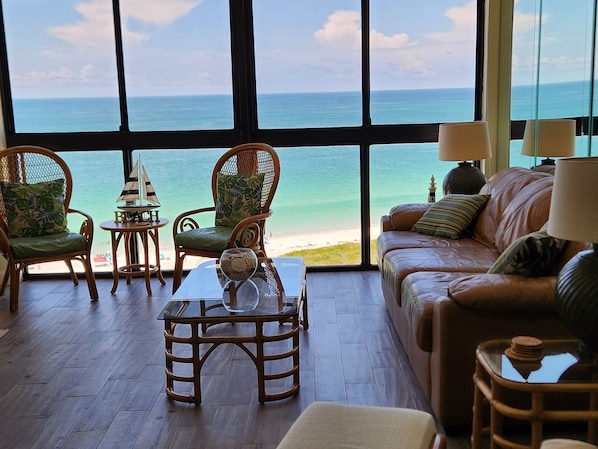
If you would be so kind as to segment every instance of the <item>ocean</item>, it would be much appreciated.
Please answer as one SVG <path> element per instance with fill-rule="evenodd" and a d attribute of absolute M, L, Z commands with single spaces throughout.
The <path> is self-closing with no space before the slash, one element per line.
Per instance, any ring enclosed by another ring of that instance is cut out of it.
<path fill-rule="evenodd" d="M 328 243 L 337 243 L 339 231 L 348 231 L 354 241 L 359 239 L 360 214 L 359 149 L 356 145 L 324 147 L 277 148 L 281 163 L 281 179 L 272 207 L 274 214 L 268 221 L 267 229 L 270 239 L 295 237 L 307 245 L 306 234 L 330 235 Z M 380 216 L 399 203 L 427 201 L 430 177 L 436 178 L 437 198 L 442 196 L 442 178 L 456 163 L 437 161 L 437 143 L 376 145 L 371 148 L 371 229 L 378 225 Z M 159 215 L 171 219 L 186 210 L 211 204 L 210 180 L 212 167 L 224 149 L 175 150 L 138 151 L 160 201 Z M 259 122 L 261 128 L 299 128 L 341 126 L 358 126 L 361 122 L 361 96 L 355 92 L 269 94 L 258 96 Z M 118 152 L 82 152 L 61 153 L 71 168 L 74 178 L 74 194 L 70 206 L 90 212 L 95 222 L 94 253 L 103 254 L 110 248 L 110 234 L 98 228 L 102 221 L 113 219 L 117 198 L 122 188 L 122 155 Z M 16 132 L 50 132 L 115 131 L 119 127 L 118 103 L 116 98 L 69 98 L 65 99 L 14 99 Z M 230 96 L 136 97 L 129 99 L 130 128 L 134 131 L 159 130 L 228 129 L 232 127 L 232 101 Z M 428 89 L 372 92 L 372 124 L 408 123 L 412 124 L 473 120 L 474 89 Z M 539 116 L 545 118 L 587 115 L 588 88 L 584 82 L 541 86 L 538 107 Z M 529 86 L 513 87 L 512 119 L 524 119 L 536 116 L 534 89 Z M 521 142 L 512 142 L 511 165 L 530 166 L 530 158 L 520 155 Z M 161 249 L 165 254 L 172 251 L 171 227 L 161 230 Z"/>

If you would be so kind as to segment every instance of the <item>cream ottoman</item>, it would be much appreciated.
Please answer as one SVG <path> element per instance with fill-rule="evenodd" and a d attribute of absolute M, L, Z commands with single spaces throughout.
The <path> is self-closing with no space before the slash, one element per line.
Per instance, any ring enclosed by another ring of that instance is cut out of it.
<path fill-rule="evenodd" d="M 561 439 L 557 438 L 543 441 L 541 445 L 541 449 L 597 449 L 597 446 L 587 443 L 580 441 L 568 439 Z"/>
<path fill-rule="evenodd" d="M 446 443 L 443 435 L 437 435 L 433 417 L 425 412 L 411 409 L 347 405 L 324 402 L 313 402 L 300 415 L 279 444 L 276 449 L 339 449 L 343 448 L 410 449 L 444 448 Z"/>

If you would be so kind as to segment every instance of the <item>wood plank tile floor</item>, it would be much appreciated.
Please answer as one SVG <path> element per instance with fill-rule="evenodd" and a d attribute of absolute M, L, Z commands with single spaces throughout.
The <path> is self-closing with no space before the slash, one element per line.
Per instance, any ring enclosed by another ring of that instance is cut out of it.
<path fill-rule="evenodd" d="M 153 296 L 148 296 L 142 279 L 134 279 L 129 286 L 122 279 L 115 295 L 110 294 L 112 279 L 98 278 L 99 301 L 90 303 L 84 279 L 76 288 L 69 280 L 38 279 L 22 282 L 19 313 L 9 313 L 7 295 L 0 297 L 0 329 L 8 328 L 9 332 L 0 339 L 0 448 L 78 448 L 164 448 L 273 449 L 302 410 L 314 400 L 358 404 L 416 408 L 429 411 L 429 407 L 413 375 L 385 308 L 380 287 L 379 272 L 375 272 L 308 273 L 308 288 L 310 329 L 300 333 L 301 391 L 296 397 L 260 405 L 257 399 L 257 371 L 245 353 L 233 345 L 222 346 L 211 355 L 202 374 L 203 405 L 199 406 L 170 401 L 165 394 L 163 323 L 155 318 L 171 296 L 171 278 L 164 287 L 152 278 Z M 449 437 L 449 449 L 470 448 L 469 435 Z"/>

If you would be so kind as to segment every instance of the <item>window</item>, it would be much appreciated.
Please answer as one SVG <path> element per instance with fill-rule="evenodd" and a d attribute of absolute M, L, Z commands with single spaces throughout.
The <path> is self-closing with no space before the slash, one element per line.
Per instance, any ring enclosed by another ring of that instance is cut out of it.
<path fill-rule="evenodd" d="M 128 167 L 140 156 L 161 202 L 159 214 L 172 220 L 184 210 L 211 204 L 210 177 L 216 158 L 230 147 L 249 141 L 268 142 L 278 151 L 283 172 L 273 205 L 274 214 L 267 224 L 269 255 L 348 243 L 339 264 L 371 269 L 370 242 L 361 241 L 369 225 L 373 229 L 389 208 L 402 201 L 426 201 L 431 175 L 440 186 L 445 173 L 455 164 L 437 161 L 437 123 L 448 121 L 469 121 L 480 115 L 475 103 L 479 66 L 476 62 L 477 10 L 482 1 L 416 3 L 405 0 L 256 1 L 184 0 L 76 0 L 2 0 L 7 61 L 0 58 L 1 77 L 7 145 L 27 143 L 58 149 L 73 169 L 78 192 L 72 203 L 91 213 L 98 225 L 112 218 Z M 97 228 L 94 248 L 99 260 L 109 249 L 109 233 Z M 169 228 L 161 229 L 162 266 L 169 269 L 168 253 L 173 251 Z M 338 260 L 319 260 L 316 265 L 338 265 Z"/>
<path fill-rule="evenodd" d="M 361 47 L 360 2 L 355 0 L 324 2 L 317 0 L 296 1 L 292 0 L 265 1 L 257 0 L 254 4 L 255 53 L 259 125 L 263 128 L 295 128 L 349 126 L 361 125 Z"/>
<path fill-rule="evenodd" d="M 371 54 L 372 122 L 381 124 L 398 123 L 429 123 L 474 120 L 476 27 L 476 3 L 471 1 L 458 4 L 448 1 L 420 2 L 388 0 L 371 0 L 370 48 Z"/>
<path fill-rule="evenodd" d="M 59 0 L 50 2 L 31 0 L 6 0 L 2 2 L 3 9 L 10 80 L 14 105 L 15 131 L 20 132 L 65 132 L 118 130 L 120 123 L 117 80 L 114 53 L 114 33 L 110 0 L 96 0 L 89 4 Z"/>

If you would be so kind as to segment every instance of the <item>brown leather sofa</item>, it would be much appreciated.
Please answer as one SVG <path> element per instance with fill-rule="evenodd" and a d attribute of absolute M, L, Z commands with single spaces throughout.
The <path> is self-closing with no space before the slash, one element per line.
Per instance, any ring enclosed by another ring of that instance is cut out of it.
<path fill-rule="evenodd" d="M 411 228 L 431 204 L 405 204 L 396 206 L 381 218 L 381 233 L 377 240 L 377 254 L 383 293 L 389 313 L 415 373 L 440 422 L 446 429 L 471 427 L 473 395 L 472 377 L 475 365 L 475 351 L 478 344 L 485 340 L 525 335 L 540 337 L 571 337 L 560 321 L 554 304 L 556 275 L 565 262 L 577 252 L 588 247 L 584 244 L 569 242 L 564 254 L 548 276 L 528 277 L 512 274 L 487 274 L 488 270 L 500 254 L 516 239 L 545 227 L 548 219 L 553 178 L 551 174 L 513 167 L 497 172 L 480 191 L 491 196 L 464 236 L 456 240 L 412 232 Z"/>

